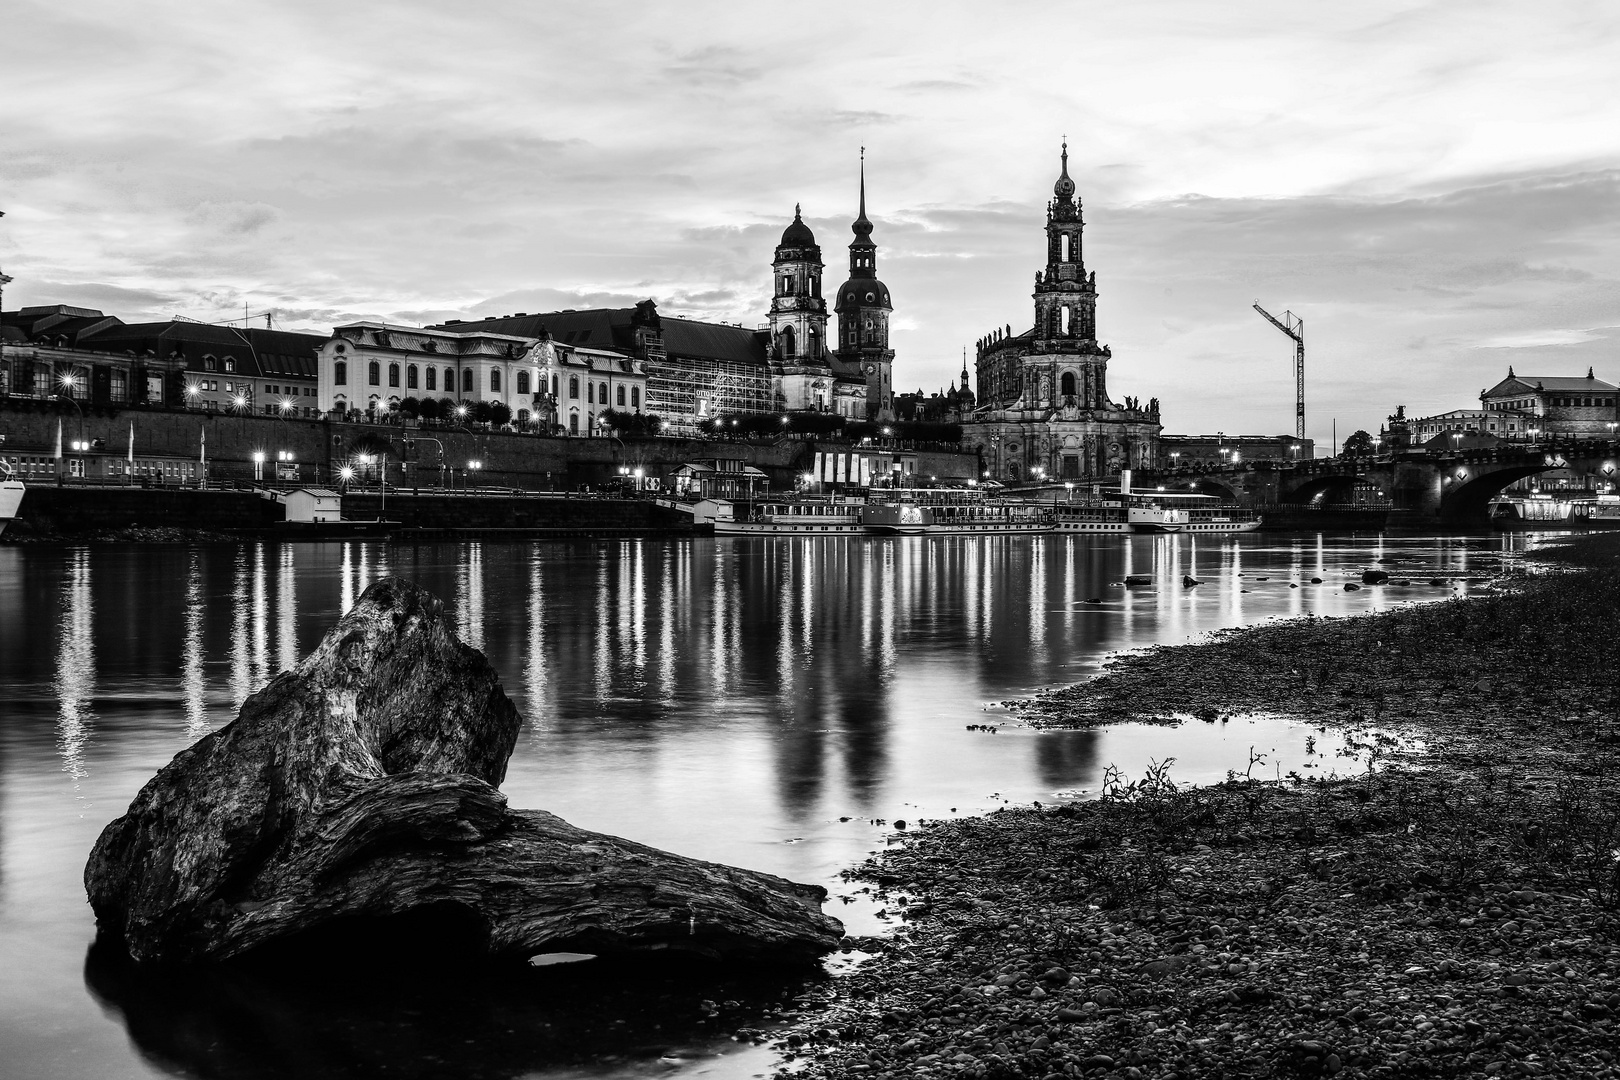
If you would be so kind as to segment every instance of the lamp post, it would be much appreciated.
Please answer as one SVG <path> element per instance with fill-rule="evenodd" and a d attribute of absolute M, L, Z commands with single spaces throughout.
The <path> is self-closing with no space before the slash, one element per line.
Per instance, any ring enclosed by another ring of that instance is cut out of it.
<path fill-rule="evenodd" d="M 1179 458 L 1181 455 L 1181 451 L 1172 451 L 1169 455 L 1171 459 L 1172 469 L 1179 469 Z"/>
<path fill-rule="evenodd" d="M 251 455 L 254 467 L 254 478 L 255 482 L 263 482 L 263 468 L 266 458 L 266 453 L 263 451 L 254 451 Z"/>
<path fill-rule="evenodd" d="M 476 459 L 469 460 L 466 467 L 469 473 L 476 473 L 482 469 L 483 463 L 481 460 Z M 464 490 L 465 488 L 465 481 L 470 478 L 473 490 L 477 490 L 477 478 L 468 474 L 464 474 Z"/>
<path fill-rule="evenodd" d="M 79 439 L 73 442 L 72 449 L 76 452 L 89 448 L 85 437 L 83 412 L 74 395 L 77 385 L 77 378 L 71 371 L 62 373 L 59 379 L 61 391 L 57 396 L 58 400 L 65 400 L 72 404 L 78 417 L 78 427 Z M 65 468 L 58 472 L 57 480 L 58 486 L 63 485 Z"/>

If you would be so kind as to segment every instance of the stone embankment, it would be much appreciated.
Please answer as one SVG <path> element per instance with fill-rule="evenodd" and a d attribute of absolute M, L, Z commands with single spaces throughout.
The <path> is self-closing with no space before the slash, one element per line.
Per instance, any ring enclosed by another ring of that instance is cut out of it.
<path fill-rule="evenodd" d="M 817 993 L 813 1015 L 780 1044 L 795 1077 L 1160 1078 L 1359 1076 L 1620 1076 L 1620 675 L 1613 643 L 1620 634 L 1620 537 L 1587 537 L 1551 560 L 1562 572 L 1531 576 L 1499 594 L 1343 620 L 1303 620 L 1228 633 L 1213 641 L 1126 656 L 1095 681 L 1036 699 L 1027 711 L 1042 724 L 1112 722 L 1124 716 L 1159 722 L 1218 722 L 1237 714 L 1269 711 L 1350 735 L 1346 756 L 1323 761 L 1317 775 L 1261 780 L 1268 763 L 1211 788 L 1177 787 L 1172 764 L 1131 780 L 1112 774 L 1099 801 L 1003 811 L 979 819 L 926 823 L 850 876 L 866 881 L 904 923 L 894 938 L 851 943 L 873 956 Z"/>

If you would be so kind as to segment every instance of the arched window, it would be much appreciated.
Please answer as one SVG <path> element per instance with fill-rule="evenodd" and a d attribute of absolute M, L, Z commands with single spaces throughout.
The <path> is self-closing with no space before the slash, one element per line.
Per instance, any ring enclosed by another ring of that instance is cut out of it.
<path fill-rule="evenodd" d="M 437 386 L 436 374 L 438 370 L 430 366 L 425 369 L 426 381 L 425 389 L 430 390 L 436 390 Z"/>
<path fill-rule="evenodd" d="M 456 383 L 454 369 L 448 367 L 444 369 L 443 386 L 444 391 L 449 392 L 454 392 Z"/>
<path fill-rule="evenodd" d="M 608 392 L 607 383 L 603 382 L 599 384 L 598 397 L 599 403 L 606 405 L 608 402 Z"/>
<path fill-rule="evenodd" d="M 1060 309 L 1060 332 L 1064 335 L 1068 335 L 1071 331 L 1071 313 L 1069 308 L 1066 306 Z"/>
<path fill-rule="evenodd" d="M 469 393 L 473 391 L 474 387 L 474 376 L 473 371 L 470 367 L 463 369 L 462 388 L 462 392 Z"/>
<path fill-rule="evenodd" d="M 371 361 L 368 366 L 369 384 L 375 386 L 380 384 L 380 378 L 381 372 L 380 367 L 380 363 L 376 361 Z"/>
<path fill-rule="evenodd" d="M 1072 396 L 1076 394 L 1076 381 L 1073 372 L 1065 372 L 1061 378 L 1061 387 L 1060 392 L 1065 396 Z"/>
<path fill-rule="evenodd" d="M 576 376 L 570 376 L 569 385 L 569 395 L 570 399 L 578 399 L 579 395 L 579 378 Z M 574 426 L 577 430 L 577 418 L 576 416 Z"/>
<path fill-rule="evenodd" d="M 407 366 L 406 375 L 406 385 L 408 389 L 417 389 L 419 386 L 419 369 L 417 365 L 413 364 Z"/>
<path fill-rule="evenodd" d="M 391 387 L 399 387 L 400 383 L 400 364 L 391 362 L 388 366 L 388 385 Z"/>
<path fill-rule="evenodd" d="M 1061 261 L 1066 262 L 1071 261 L 1071 237 L 1066 233 L 1061 235 L 1060 240 L 1061 251 L 1060 256 Z"/>
<path fill-rule="evenodd" d="M 569 431 L 570 435 L 577 436 L 579 433 L 579 416 L 577 412 L 571 412 L 569 416 Z"/>
<path fill-rule="evenodd" d="M 796 343 L 793 328 L 789 326 L 783 328 L 778 340 L 780 351 L 784 357 L 792 357 L 796 355 Z"/>
<path fill-rule="evenodd" d="M 334 385 L 346 385 L 347 381 L 347 365 L 346 361 L 339 360 L 334 363 L 333 368 L 333 381 Z"/>
<path fill-rule="evenodd" d="M 497 394 L 501 389 L 501 383 L 500 370 L 491 368 L 490 373 L 490 391 Z"/>
<path fill-rule="evenodd" d="M 518 422 L 521 424 L 525 424 L 529 422 L 530 416 L 529 410 L 525 409 L 519 409 L 516 414 Z"/>
<path fill-rule="evenodd" d="M 595 384 L 587 382 L 586 390 L 587 398 L 587 402 L 591 404 L 595 404 Z"/>
<path fill-rule="evenodd" d="M 522 394 L 528 394 L 530 391 L 530 380 L 529 373 L 524 371 L 520 371 L 517 376 L 517 393 Z"/>
<path fill-rule="evenodd" d="M 620 407 L 626 406 L 626 387 L 622 384 L 617 387 L 616 400 L 616 404 Z"/>
<path fill-rule="evenodd" d="M 639 411 L 641 403 L 640 387 L 631 387 L 631 400 L 632 408 Z"/>
<path fill-rule="evenodd" d="M 551 378 L 551 393 L 554 398 L 558 395 L 558 376 L 554 374 Z"/>

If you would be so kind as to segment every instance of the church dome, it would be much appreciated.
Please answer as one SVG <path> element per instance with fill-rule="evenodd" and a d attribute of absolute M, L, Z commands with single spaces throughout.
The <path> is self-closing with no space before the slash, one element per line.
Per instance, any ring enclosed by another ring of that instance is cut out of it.
<path fill-rule="evenodd" d="M 884 309 L 892 310 L 888 287 L 877 278 L 853 278 L 840 286 L 835 301 L 835 311 L 841 313 L 852 312 L 864 307 L 880 307 Z"/>
<path fill-rule="evenodd" d="M 784 231 L 778 246 L 798 248 L 817 246 L 813 232 L 801 219 L 799 206 L 795 205 L 795 219 Z"/>

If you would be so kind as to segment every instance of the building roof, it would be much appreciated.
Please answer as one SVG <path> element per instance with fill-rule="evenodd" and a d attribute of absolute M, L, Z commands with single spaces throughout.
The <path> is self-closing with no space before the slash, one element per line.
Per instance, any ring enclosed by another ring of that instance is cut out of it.
<path fill-rule="evenodd" d="M 1482 393 L 1481 397 L 1496 397 L 1524 393 L 1551 392 L 1612 392 L 1620 389 L 1614 384 L 1589 376 L 1585 378 L 1554 376 L 1510 376 Z"/>
<path fill-rule="evenodd" d="M 489 331 L 538 339 L 545 331 L 560 344 L 615 349 L 628 354 L 635 352 L 635 308 L 598 308 L 534 314 L 520 313 L 513 315 L 440 324 L 432 328 L 452 332 Z M 763 365 L 768 359 L 766 332 L 750 330 L 738 326 L 659 316 L 666 352 L 669 356 Z"/>
<path fill-rule="evenodd" d="M 149 353 L 161 359 L 178 353 L 191 366 L 206 356 L 235 359 L 237 375 L 315 379 L 317 372 L 317 351 L 327 338 L 321 335 L 259 328 L 245 329 L 172 320 L 161 322 L 114 325 L 87 336 L 81 344 L 91 349 L 113 352 Z"/>
<path fill-rule="evenodd" d="M 290 495 L 302 493 L 308 494 L 317 498 L 330 499 L 341 499 L 341 493 L 327 489 L 311 488 L 300 488 L 286 493 L 286 495 Z"/>

